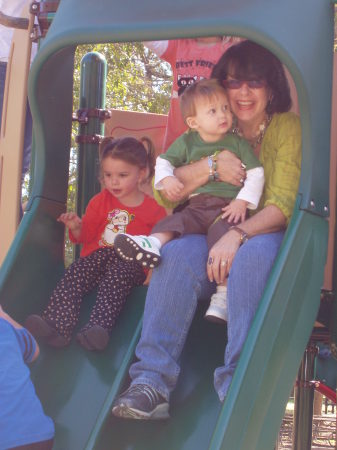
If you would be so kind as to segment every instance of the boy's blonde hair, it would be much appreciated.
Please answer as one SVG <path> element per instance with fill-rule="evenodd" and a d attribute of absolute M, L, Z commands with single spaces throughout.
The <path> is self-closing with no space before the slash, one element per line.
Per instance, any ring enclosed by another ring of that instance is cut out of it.
<path fill-rule="evenodd" d="M 180 107 L 183 118 L 185 122 L 188 117 L 192 117 L 196 115 L 196 109 L 195 102 L 197 98 L 202 98 L 211 99 L 221 92 L 221 93 L 227 95 L 225 90 L 216 79 L 204 79 L 187 87 L 180 97 Z"/>

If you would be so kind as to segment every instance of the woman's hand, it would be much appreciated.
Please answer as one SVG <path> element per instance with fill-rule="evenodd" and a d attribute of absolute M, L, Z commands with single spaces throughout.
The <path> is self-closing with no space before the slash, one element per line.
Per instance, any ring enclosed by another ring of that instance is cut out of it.
<path fill-rule="evenodd" d="M 238 249 L 240 246 L 240 235 L 235 231 L 230 230 L 215 243 L 209 252 L 209 256 L 207 264 L 207 273 L 208 277 L 211 282 L 216 281 L 217 284 L 223 283 L 229 272 L 234 258 Z"/>
<path fill-rule="evenodd" d="M 217 172 L 219 175 L 219 180 L 225 182 L 238 186 L 242 186 L 242 182 L 243 183 L 246 177 L 246 172 L 245 167 L 240 160 L 234 153 L 227 150 L 222 150 L 217 156 Z"/>
<path fill-rule="evenodd" d="M 178 198 L 173 198 L 168 195 L 165 190 L 162 191 L 167 199 L 173 201 L 179 201 L 186 198 L 198 188 L 208 183 L 209 181 L 209 168 L 207 158 L 202 158 L 201 160 L 174 169 L 174 174 L 184 186 L 184 188 Z M 219 176 L 219 181 L 223 181 L 241 187 L 246 177 L 246 171 L 240 159 L 231 152 L 227 150 L 222 150 L 217 156 L 217 172 Z"/>

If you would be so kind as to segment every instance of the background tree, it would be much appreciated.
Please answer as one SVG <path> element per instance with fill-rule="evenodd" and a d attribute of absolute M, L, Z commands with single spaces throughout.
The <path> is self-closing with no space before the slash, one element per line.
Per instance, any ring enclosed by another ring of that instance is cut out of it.
<path fill-rule="evenodd" d="M 169 64 L 162 61 L 141 43 L 118 43 L 116 44 L 103 44 L 78 46 L 75 56 L 74 87 L 74 106 L 78 105 L 79 93 L 80 67 L 81 59 L 87 52 L 96 51 L 102 54 L 106 58 L 108 69 L 106 91 L 106 108 L 112 108 L 144 112 L 161 113 L 167 113 L 168 111 L 171 86 L 171 70 Z"/>

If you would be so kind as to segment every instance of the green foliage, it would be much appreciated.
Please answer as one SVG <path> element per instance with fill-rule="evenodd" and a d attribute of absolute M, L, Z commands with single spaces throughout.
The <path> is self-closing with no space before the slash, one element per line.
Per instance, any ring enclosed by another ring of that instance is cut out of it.
<path fill-rule="evenodd" d="M 102 54 L 106 58 L 108 69 L 106 89 L 106 107 L 127 110 L 157 113 L 168 113 L 171 85 L 171 70 L 169 65 L 162 61 L 141 43 L 118 43 L 116 44 L 102 44 L 79 46 L 76 51 L 75 60 L 74 83 L 74 104 L 78 99 L 78 94 L 80 74 L 80 63 L 82 58 L 87 52 L 96 51 Z"/>

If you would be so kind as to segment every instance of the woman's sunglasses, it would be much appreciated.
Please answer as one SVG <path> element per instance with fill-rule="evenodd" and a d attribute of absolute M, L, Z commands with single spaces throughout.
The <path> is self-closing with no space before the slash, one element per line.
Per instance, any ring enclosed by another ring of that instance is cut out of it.
<path fill-rule="evenodd" d="M 267 84 L 265 80 L 264 79 L 246 80 L 228 79 L 230 80 L 223 80 L 223 86 L 228 89 L 239 89 L 245 84 L 251 89 L 259 89 L 265 87 Z"/>

